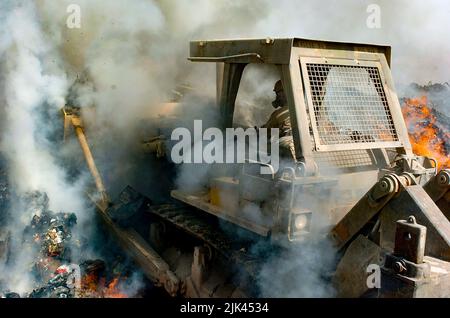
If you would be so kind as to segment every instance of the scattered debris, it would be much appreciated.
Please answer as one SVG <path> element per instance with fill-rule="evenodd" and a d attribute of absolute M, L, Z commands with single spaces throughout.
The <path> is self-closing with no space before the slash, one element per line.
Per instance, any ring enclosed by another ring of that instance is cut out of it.
<path fill-rule="evenodd" d="M 29 297 L 30 298 L 73 298 L 75 295 L 75 285 L 70 284 L 71 280 L 71 276 L 72 272 L 66 271 L 60 272 L 56 271 L 57 275 L 50 279 L 46 285 L 37 289 L 33 290 Z"/>
<path fill-rule="evenodd" d="M 108 266 L 104 261 L 99 259 L 83 261 L 79 264 L 73 264 L 73 253 L 80 255 L 80 251 L 84 248 L 86 243 L 81 243 L 81 240 L 73 237 L 72 232 L 77 223 L 77 216 L 73 213 L 54 213 L 48 209 L 48 196 L 43 192 L 34 192 L 26 195 L 23 199 L 27 210 L 34 212 L 29 225 L 23 231 L 22 247 L 36 255 L 35 262 L 31 267 L 31 271 L 36 287 L 25 297 L 34 298 L 71 298 L 78 297 L 101 298 L 124 298 L 129 296 L 120 289 L 127 284 L 127 268 L 122 264 L 123 259 L 117 262 L 112 262 L 113 266 Z M 18 298 L 20 294 L 7 290 L 2 291 L 0 286 L 0 296 L 4 298 Z M 0 237 L 0 259 L 4 252 L 7 240 Z"/>

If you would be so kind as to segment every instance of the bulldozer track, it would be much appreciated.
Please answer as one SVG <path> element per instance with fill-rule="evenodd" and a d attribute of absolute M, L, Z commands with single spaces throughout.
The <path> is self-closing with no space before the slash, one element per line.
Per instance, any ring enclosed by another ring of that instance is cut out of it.
<path fill-rule="evenodd" d="M 212 225 L 208 218 L 197 211 L 193 211 L 189 208 L 171 204 L 162 204 L 164 205 L 150 206 L 148 212 L 155 215 L 191 236 L 193 236 L 213 248 L 217 255 L 221 255 L 225 260 L 237 268 L 243 269 L 250 279 L 255 279 L 259 271 L 258 269 L 261 264 L 257 257 L 253 255 L 248 251 L 247 246 L 243 246 L 241 242 L 237 239 L 233 239 L 220 228 L 220 224 Z"/>

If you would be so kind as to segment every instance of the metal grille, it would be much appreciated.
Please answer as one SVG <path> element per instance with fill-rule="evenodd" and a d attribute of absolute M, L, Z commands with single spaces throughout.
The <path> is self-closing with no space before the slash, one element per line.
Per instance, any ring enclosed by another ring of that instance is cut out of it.
<path fill-rule="evenodd" d="M 343 168 L 350 168 L 371 166 L 375 164 L 373 157 L 371 154 L 371 150 L 348 150 L 346 151 L 317 152 L 314 152 L 313 156 L 316 162 L 320 169 L 324 170 L 328 169 Z"/>
<path fill-rule="evenodd" d="M 378 68 L 370 66 L 355 66 L 306 63 L 314 114 L 314 119 L 320 145 L 336 145 L 362 143 L 392 142 L 399 141 L 394 124 Z"/>

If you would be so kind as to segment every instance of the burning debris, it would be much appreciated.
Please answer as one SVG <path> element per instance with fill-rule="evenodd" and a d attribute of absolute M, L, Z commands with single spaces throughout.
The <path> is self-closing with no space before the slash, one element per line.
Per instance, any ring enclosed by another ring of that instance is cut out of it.
<path fill-rule="evenodd" d="M 419 98 L 407 98 L 403 99 L 402 111 L 408 128 L 411 143 L 413 148 L 413 152 L 419 155 L 435 158 L 437 161 L 439 169 L 450 167 L 450 118 L 445 115 L 434 107 L 427 96 L 423 96 Z"/>
<path fill-rule="evenodd" d="M 68 254 L 70 251 L 65 243 L 71 240 L 71 229 L 76 223 L 76 216 L 72 213 L 65 213 L 51 214 L 51 212 L 44 211 L 41 215 L 34 215 L 30 226 L 25 229 L 25 240 L 32 239 L 33 242 L 41 245 L 42 254 L 51 257 L 62 259 L 68 259 Z"/>
<path fill-rule="evenodd" d="M 78 266 L 70 265 L 62 265 L 56 269 L 52 277 L 45 285 L 34 290 L 29 296 L 31 298 L 126 298 L 129 296 L 126 293 L 122 292 L 120 286 L 125 280 L 118 277 L 108 279 L 107 269 L 104 261 L 100 260 L 88 260 Z"/>
<path fill-rule="evenodd" d="M 71 298 L 75 297 L 75 290 L 74 286 L 71 281 L 71 275 L 75 272 L 67 270 L 65 267 L 59 267 L 55 272 L 55 276 L 49 280 L 45 286 L 33 290 L 29 296 L 29 298 Z"/>
<path fill-rule="evenodd" d="M 74 264 L 74 255 L 83 255 L 82 250 L 86 248 L 89 242 L 83 238 L 78 238 L 72 233 L 77 223 L 77 216 L 73 213 L 55 213 L 48 208 L 49 198 L 44 192 L 34 192 L 23 197 L 27 209 L 34 212 L 29 225 L 24 228 L 21 248 L 34 255 L 34 263 L 30 265 L 29 269 L 34 281 L 35 288 L 25 296 L 31 298 L 73 298 L 77 297 L 104 298 L 123 298 L 131 296 L 123 291 L 127 288 L 127 278 L 129 270 L 122 263 L 123 259 L 116 261 L 112 266 L 108 266 L 105 261 L 99 259 L 93 260 L 85 260 L 78 264 Z M 21 297 L 18 293 L 6 290 L 0 291 L 0 296 L 5 297 Z M 8 254 L 2 249 L 4 245 L 0 244 L 0 254 Z"/>

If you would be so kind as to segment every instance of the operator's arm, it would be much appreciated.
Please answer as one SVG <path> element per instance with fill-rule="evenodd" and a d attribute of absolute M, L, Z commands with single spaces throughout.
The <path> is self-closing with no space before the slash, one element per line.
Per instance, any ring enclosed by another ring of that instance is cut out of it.
<path fill-rule="evenodd" d="M 273 123 L 275 116 L 276 111 L 272 113 L 268 120 L 265 124 L 260 127 L 262 128 L 267 128 L 269 129 L 273 127 Z"/>

